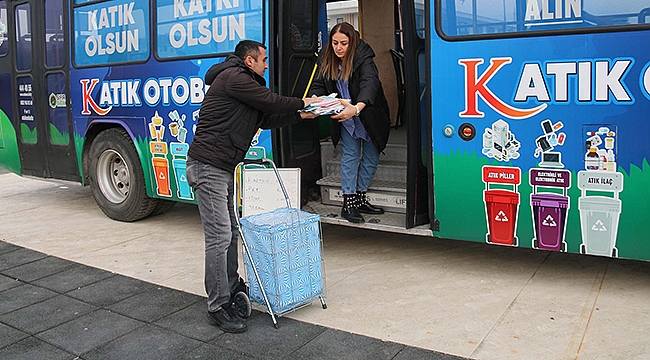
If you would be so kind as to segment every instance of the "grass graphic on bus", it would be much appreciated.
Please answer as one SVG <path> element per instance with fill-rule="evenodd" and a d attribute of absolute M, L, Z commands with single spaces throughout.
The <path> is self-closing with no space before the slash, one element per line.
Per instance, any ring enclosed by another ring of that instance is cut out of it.
<path fill-rule="evenodd" d="M 26 124 L 22 123 L 20 125 L 22 142 L 30 144 L 36 144 L 37 142 L 37 130 L 35 127 L 32 131 Z"/>
<path fill-rule="evenodd" d="M 482 167 L 486 165 L 515 166 L 511 163 L 497 163 L 475 153 L 462 152 L 459 150 L 446 154 L 434 152 L 436 198 L 435 199 L 436 219 L 440 221 L 440 231 L 434 235 L 444 238 L 452 238 L 484 243 L 487 226 L 483 196 L 485 185 L 481 180 Z M 617 241 L 618 257 L 650 260 L 650 241 L 640 241 L 640 236 L 645 236 L 647 230 L 643 228 L 647 221 L 646 217 L 650 212 L 650 206 L 641 194 L 645 194 L 650 186 L 650 165 L 644 159 L 641 168 L 631 164 L 629 174 L 621 166 L 616 170 L 622 174 L 625 184 L 625 191 L 619 194 L 622 204 Z M 533 219 L 531 206 L 520 206 L 518 212 L 517 237 L 519 241 L 518 247 L 531 248 L 534 235 Z M 568 211 L 566 235 L 567 252 L 579 253 L 582 240 L 579 211 Z M 566 194 L 571 200 L 570 208 L 578 209 L 577 199 L 582 195 L 577 185 L 577 172 L 571 171 L 571 186 Z M 521 199 L 530 199 L 532 187 L 521 185 L 518 190 Z M 529 184 L 529 174 L 527 170 L 521 174 L 521 184 Z"/>
<path fill-rule="evenodd" d="M 16 133 L 14 128 L 10 120 L 4 111 L 0 110 L 0 157 L 3 161 L 0 165 L 6 169 L 19 174 L 21 173 L 21 168 Z"/>

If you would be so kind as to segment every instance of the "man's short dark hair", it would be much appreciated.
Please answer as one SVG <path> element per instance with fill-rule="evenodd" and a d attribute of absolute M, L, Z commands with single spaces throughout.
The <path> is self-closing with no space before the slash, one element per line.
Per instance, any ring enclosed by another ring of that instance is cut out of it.
<path fill-rule="evenodd" d="M 259 55 L 260 51 L 259 50 L 260 47 L 266 50 L 266 46 L 259 42 L 251 40 L 242 40 L 236 45 L 234 54 L 243 60 L 248 56 L 250 56 L 256 59 Z"/>

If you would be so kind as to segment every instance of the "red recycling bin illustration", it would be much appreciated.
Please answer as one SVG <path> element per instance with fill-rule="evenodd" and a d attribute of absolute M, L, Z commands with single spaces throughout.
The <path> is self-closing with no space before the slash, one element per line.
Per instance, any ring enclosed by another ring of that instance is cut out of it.
<path fill-rule="evenodd" d="M 484 200 L 486 208 L 487 229 L 486 240 L 488 243 L 514 246 L 518 246 L 518 240 L 516 236 L 516 227 L 520 196 L 517 191 L 517 187 L 521 181 L 521 169 L 512 167 L 504 167 L 484 166 L 482 170 L 483 176 L 483 181 L 486 186 L 484 193 Z M 491 184 L 504 184 L 513 186 L 514 190 L 500 189 L 490 189 Z"/>
<path fill-rule="evenodd" d="M 530 184 L 533 188 L 533 192 L 531 195 L 531 204 L 532 210 L 534 231 L 533 248 L 554 251 L 566 252 L 565 231 L 570 201 L 567 195 L 567 190 L 571 184 L 571 175 L 569 171 L 563 170 L 537 169 L 530 169 Z M 540 188 L 562 188 L 562 194 L 547 192 L 539 192 Z"/>

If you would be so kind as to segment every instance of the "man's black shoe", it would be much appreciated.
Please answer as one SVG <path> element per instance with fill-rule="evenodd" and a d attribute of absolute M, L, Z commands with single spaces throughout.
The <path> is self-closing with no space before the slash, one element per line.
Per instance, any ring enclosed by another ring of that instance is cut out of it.
<path fill-rule="evenodd" d="M 221 309 L 215 312 L 207 312 L 207 319 L 209 323 L 220 328 L 222 331 L 230 333 L 242 333 L 246 331 L 247 327 L 245 323 L 235 315 L 231 315 L 225 308 L 221 308 Z"/>
<path fill-rule="evenodd" d="M 365 220 L 357 208 L 346 208 L 344 207 L 341 212 L 341 216 L 350 222 L 355 223 L 361 223 L 365 222 Z"/>

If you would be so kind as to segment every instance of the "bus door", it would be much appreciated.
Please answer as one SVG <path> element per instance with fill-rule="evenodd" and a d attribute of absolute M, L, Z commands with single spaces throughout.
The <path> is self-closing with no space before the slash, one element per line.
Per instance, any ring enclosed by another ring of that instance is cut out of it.
<path fill-rule="evenodd" d="M 69 72 L 68 47 L 68 40 L 65 35 L 67 26 L 67 2 L 63 0 L 28 0 L 28 1 L 11 1 L 10 12 L 15 28 L 15 51 L 13 55 L 15 78 L 14 94 L 15 102 L 15 120 L 17 124 L 18 144 L 23 174 L 74 181 L 80 180 L 75 151 L 71 120 L 68 76 Z"/>
<path fill-rule="evenodd" d="M 407 126 L 407 190 L 406 228 L 410 228 L 431 222 L 433 228 L 433 200 L 431 150 L 431 123 L 430 106 L 428 101 L 427 72 L 429 61 L 425 49 L 425 35 L 430 28 L 426 22 L 425 0 L 403 0 L 399 3 L 401 8 L 405 77 L 405 94 L 404 121 Z"/>
<path fill-rule="evenodd" d="M 272 41 L 276 39 L 278 46 L 277 51 L 271 55 L 271 84 L 277 87 L 278 92 L 282 95 L 300 97 L 304 97 L 310 85 L 310 81 L 316 62 L 317 54 L 321 47 L 323 34 L 319 35 L 319 9 L 324 8 L 325 0 L 281 0 L 276 2 L 271 17 L 272 21 L 271 28 L 276 37 L 272 37 Z M 310 194 L 314 195 L 319 193 L 316 181 L 321 178 L 320 153 L 320 136 L 319 119 L 301 121 L 295 125 L 277 130 L 274 134 L 274 157 L 282 167 L 301 167 L 301 197 L 306 200 Z"/>

